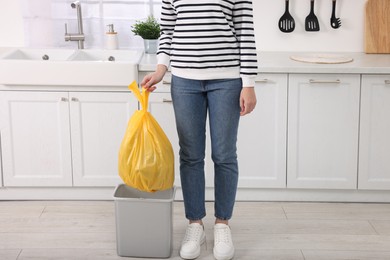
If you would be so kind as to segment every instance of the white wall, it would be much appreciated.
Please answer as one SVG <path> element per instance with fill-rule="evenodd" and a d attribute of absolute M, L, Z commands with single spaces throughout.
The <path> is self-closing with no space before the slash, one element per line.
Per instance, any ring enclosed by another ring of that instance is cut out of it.
<path fill-rule="evenodd" d="M 310 10 L 310 0 L 290 0 L 290 12 L 293 16 L 296 23 L 296 27 L 295 31 L 289 34 L 280 32 L 278 28 L 278 20 L 283 15 L 285 6 L 285 1 L 281 0 L 253 0 L 255 19 L 256 38 L 258 49 L 262 51 L 340 51 L 363 52 L 364 10 L 364 6 L 365 0 L 338 0 L 337 13 L 337 17 L 341 17 L 342 21 L 342 27 L 336 30 L 330 27 L 330 22 L 332 0 L 317 0 L 315 12 L 320 22 L 321 29 L 320 32 L 306 32 L 304 29 L 304 21 Z M 24 46 L 23 25 L 20 8 L 19 0 L 0 0 L 0 46 Z"/>
<path fill-rule="evenodd" d="M 310 0 L 290 0 L 290 13 L 294 18 L 296 25 L 295 30 L 291 33 L 282 33 L 278 27 L 278 22 L 285 10 L 285 1 L 281 0 L 253 0 L 257 46 L 260 51 L 305 51 L 358 52 L 364 52 L 364 40 L 363 36 L 364 30 L 364 8 L 365 0 L 337 0 L 336 17 L 340 17 L 342 21 L 342 26 L 338 29 L 331 28 L 330 21 L 332 6 L 332 0 L 319 0 L 315 1 L 315 13 L 319 20 L 321 28 L 319 32 L 305 32 L 304 20 L 310 11 Z"/>
<path fill-rule="evenodd" d="M 0 0 L 0 47 L 20 46 L 24 46 L 24 36 L 22 15 L 19 0 Z"/>

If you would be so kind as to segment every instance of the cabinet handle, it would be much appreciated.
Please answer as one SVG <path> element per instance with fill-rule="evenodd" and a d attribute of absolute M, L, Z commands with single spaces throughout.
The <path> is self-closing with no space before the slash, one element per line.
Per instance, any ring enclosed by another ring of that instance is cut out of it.
<path fill-rule="evenodd" d="M 76 98 L 74 97 L 73 97 L 72 96 L 71 101 L 76 102 L 80 101 Z"/>
<path fill-rule="evenodd" d="M 390 80 L 385 80 L 385 84 L 390 85 Z"/>
<path fill-rule="evenodd" d="M 311 79 L 308 81 L 312 84 L 313 83 L 323 83 L 327 84 L 331 83 L 340 84 L 341 82 L 342 81 L 338 79 L 336 80 L 317 80 Z"/>
<path fill-rule="evenodd" d="M 171 83 L 171 81 L 169 80 L 163 80 L 162 84 L 165 85 L 170 85 Z"/>
<path fill-rule="evenodd" d="M 67 98 L 63 97 L 61 97 L 60 101 L 63 102 L 67 102 L 69 100 Z"/>
<path fill-rule="evenodd" d="M 258 79 L 260 80 L 255 80 L 256 83 L 266 83 L 270 80 L 266 79 Z"/>
<path fill-rule="evenodd" d="M 163 98 L 163 103 L 172 103 L 172 100 Z"/>

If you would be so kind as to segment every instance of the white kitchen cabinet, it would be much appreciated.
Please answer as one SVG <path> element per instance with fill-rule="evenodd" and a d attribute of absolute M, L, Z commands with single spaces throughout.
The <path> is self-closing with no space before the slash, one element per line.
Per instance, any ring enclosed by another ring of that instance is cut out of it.
<path fill-rule="evenodd" d="M 381 190 L 390 190 L 390 162 L 389 158 L 390 152 L 390 75 L 362 75 L 361 107 L 360 133 L 359 174 L 358 185 L 359 189 Z"/>
<path fill-rule="evenodd" d="M 0 125 L 2 148 L 4 186 L 114 186 L 121 181 L 118 175 L 118 155 L 120 144 L 125 132 L 129 118 L 138 107 L 138 103 L 130 92 L 81 92 L 1 91 L 1 97 L 0 104 L 2 113 Z"/>
<path fill-rule="evenodd" d="M 67 92 L 48 92 L 0 91 L 0 105 L 1 115 L 0 120 L 1 142 L 1 146 L 4 186 L 72 186 L 71 146 L 69 119 L 69 105 L 68 101 L 69 97 Z"/>
<path fill-rule="evenodd" d="M 0 92 L 0 187 L 4 186 L 3 185 L 3 175 L 2 156 L 3 158 L 2 153 L 2 123 L 3 123 L 1 119 L 5 117 L 3 113 L 4 113 L 3 107 L 1 106 L 2 102 L 2 92 Z"/>
<path fill-rule="evenodd" d="M 167 87 L 169 83 L 168 79 L 164 82 L 165 87 L 164 91 L 160 92 L 159 93 L 158 89 L 149 96 L 149 109 L 150 113 L 154 116 L 168 137 L 172 145 L 174 153 L 175 162 L 175 181 L 174 185 L 179 187 L 181 186 L 180 179 L 180 170 L 179 143 L 178 136 L 176 128 L 175 118 L 171 96 L 170 92 L 166 92 Z M 205 165 L 205 179 L 207 187 L 213 187 L 214 183 L 213 164 L 210 157 L 210 144 L 209 135 L 207 134 L 206 146 Z M 208 125 L 206 131 L 208 134 Z"/>
<path fill-rule="evenodd" d="M 171 78 L 171 73 L 167 72 L 162 81 L 157 84 L 157 89 L 149 95 L 149 99 L 148 110 L 157 121 L 170 141 L 171 142 L 174 154 L 174 166 L 175 178 L 174 185 L 178 187 L 182 186 L 181 185 L 180 180 L 180 171 L 179 148 L 179 144 L 172 101 L 170 92 Z M 139 80 L 141 81 L 148 72 L 139 72 Z"/>
<path fill-rule="evenodd" d="M 238 150 L 239 168 L 240 172 L 239 187 L 279 187 L 286 187 L 286 139 L 287 117 L 287 74 L 268 74 L 260 76 L 256 84 L 256 91 L 258 99 L 258 105 L 254 112 L 240 119 L 240 124 L 238 142 L 237 146 Z M 170 75 L 168 74 L 158 86 L 157 90 L 150 95 L 149 100 L 149 110 L 159 123 L 167 135 L 171 142 L 175 153 L 175 185 L 180 186 L 179 146 L 174 115 L 169 86 L 170 82 Z M 207 122 L 206 138 L 205 177 L 207 187 L 214 187 L 214 167 L 211 158 L 211 148 L 208 125 Z M 140 80 L 143 76 L 144 75 L 140 75 Z"/>
<path fill-rule="evenodd" d="M 0 132 L 0 187 L 4 186 L 3 185 L 3 175 L 2 171 L 3 173 L 2 160 L 2 150 L 1 146 L 2 148 L 1 139 L 1 129 Z"/>
<path fill-rule="evenodd" d="M 157 121 L 170 141 L 174 152 L 174 157 L 175 181 L 174 186 L 181 186 L 180 181 L 180 176 L 179 153 L 179 144 L 176 127 L 175 119 L 172 102 L 171 95 L 170 93 L 160 93 L 156 92 L 151 93 L 149 97 L 149 106 L 148 110 Z"/>
<path fill-rule="evenodd" d="M 70 92 L 70 112 L 71 126 L 72 148 L 73 180 L 74 186 L 114 186 L 122 181 L 118 174 L 118 158 L 119 148 L 126 129 L 128 121 L 132 114 L 139 108 L 136 100 L 132 93 L 88 92 Z"/>
<path fill-rule="evenodd" d="M 149 99 L 149 111 L 156 119 L 162 128 L 169 139 L 172 145 L 174 153 L 175 175 L 175 180 L 174 185 L 178 187 L 182 186 L 181 185 L 180 176 L 180 170 L 179 143 L 176 126 L 175 118 L 170 90 L 171 84 L 171 78 L 172 76 L 170 72 L 167 72 L 162 81 L 157 84 L 157 88 L 154 92 L 150 94 Z M 212 175 L 212 168 L 210 160 L 206 157 L 205 160 L 205 166 L 206 184 L 208 187 L 213 186 L 213 178 L 209 175 Z M 139 72 L 139 78 L 141 81 L 147 73 L 143 72 Z M 207 151 L 211 150 L 208 147 Z"/>
<path fill-rule="evenodd" d="M 240 122 L 237 149 L 240 175 L 239 180 L 239 187 L 258 188 L 286 188 L 286 160 L 287 116 L 287 74 L 262 74 L 257 78 L 255 88 L 257 99 L 257 106 L 253 112 L 240 118 Z"/>
<path fill-rule="evenodd" d="M 333 189 L 357 189 L 358 145 L 359 117 L 360 75 L 322 74 L 294 74 L 289 76 L 288 133 L 287 188 L 309 188 L 314 189 L 318 188 Z"/>

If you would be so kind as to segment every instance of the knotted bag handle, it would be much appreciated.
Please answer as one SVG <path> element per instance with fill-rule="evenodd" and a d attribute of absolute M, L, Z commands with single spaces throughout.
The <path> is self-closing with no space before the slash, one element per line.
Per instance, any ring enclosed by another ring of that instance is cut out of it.
<path fill-rule="evenodd" d="M 142 93 L 138 87 L 138 83 L 137 85 L 136 81 L 133 81 L 128 87 L 134 94 L 141 105 L 141 110 L 146 112 L 148 109 L 148 101 L 150 92 L 143 89 Z"/>

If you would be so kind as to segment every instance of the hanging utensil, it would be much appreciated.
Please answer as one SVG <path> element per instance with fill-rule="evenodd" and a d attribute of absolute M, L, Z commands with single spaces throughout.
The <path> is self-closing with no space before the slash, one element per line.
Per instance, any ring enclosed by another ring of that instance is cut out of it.
<path fill-rule="evenodd" d="M 335 9 L 336 11 L 336 1 L 338 0 L 333 0 L 332 5 L 332 15 L 330 19 L 331 27 L 335 29 L 338 29 L 341 25 L 341 20 L 340 18 L 336 18 L 335 13 L 336 13 Z"/>
<path fill-rule="evenodd" d="M 308 16 L 306 17 L 305 22 L 305 30 L 308 31 L 319 31 L 320 29 L 319 21 L 314 12 L 314 0 L 311 0 L 311 10 Z"/>
<path fill-rule="evenodd" d="M 286 0 L 285 3 L 285 12 L 279 21 L 279 28 L 282 32 L 287 33 L 293 32 L 295 28 L 295 21 L 294 19 L 289 12 L 289 0 Z"/>

